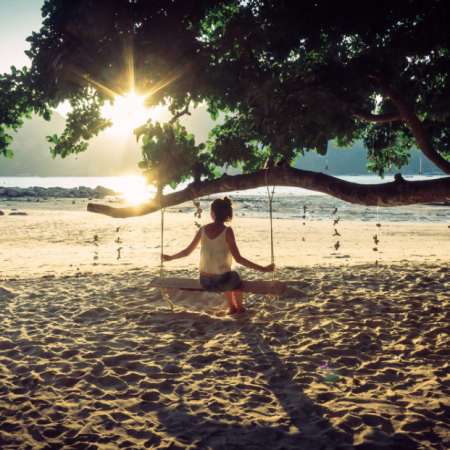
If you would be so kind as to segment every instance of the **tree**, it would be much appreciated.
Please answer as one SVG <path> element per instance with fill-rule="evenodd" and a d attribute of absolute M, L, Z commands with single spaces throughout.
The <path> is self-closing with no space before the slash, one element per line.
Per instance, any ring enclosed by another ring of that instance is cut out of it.
<path fill-rule="evenodd" d="M 450 199 L 450 178 L 421 182 L 407 182 L 400 177 L 393 183 L 368 186 L 346 183 L 328 176 L 292 168 L 291 163 L 306 150 L 326 154 L 328 141 L 334 139 L 337 146 L 351 146 L 358 140 L 363 140 L 368 156 L 368 170 L 381 176 L 393 164 L 400 168 L 409 162 L 411 146 L 416 145 L 443 173 L 450 174 L 450 82 L 450 5 L 444 0 L 381 0 L 369 10 L 368 4 L 357 1 L 316 0 L 312 1 L 284 0 L 199 0 L 194 2 L 134 0 L 95 1 L 91 0 L 47 0 L 42 9 L 44 20 L 41 30 L 30 37 L 32 66 L 26 73 L 17 71 L 0 79 L 2 122 L 5 126 L 0 131 L 1 148 L 6 157 L 10 138 L 6 129 L 20 126 L 21 118 L 33 111 L 49 116 L 49 108 L 68 98 L 74 109 L 63 135 L 49 137 L 54 156 L 84 151 L 91 136 L 111 124 L 101 117 L 101 106 L 115 95 L 130 92 L 132 80 L 137 91 L 147 94 L 147 106 L 167 105 L 174 118 L 164 125 L 149 121 L 135 130 L 137 139 L 142 139 L 143 160 L 140 165 L 149 182 L 157 187 L 157 198 L 148 204 L 133 208 L 114 208 L 89 205 L 89 210 L 119 217 L 144 214 L 203 195 L 272 184 L 296 186 L 320 191 L 353 203 L 388 206 Z M 224 112 L 225 122 L 211 130 L 210 141 L 197 145 L 194 136 L 180 125 L 179 118 L 203 102 L 214 119 Z M 189 178 L 194 180 L 184 191 L 162 196 L 162 188 L 169 184 L 173 187 Z M 243 175 L 220 176 L 216 166 L 242 167 Z"/>

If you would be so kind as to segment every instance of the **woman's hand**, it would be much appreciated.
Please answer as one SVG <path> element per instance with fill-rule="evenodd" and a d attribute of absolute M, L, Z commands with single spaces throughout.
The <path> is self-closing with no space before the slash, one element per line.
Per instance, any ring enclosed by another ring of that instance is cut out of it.
<path fill-rule="evenodd" d="M 274 272 L 275 270 L 275 266 L 276 268 L 275 264 L 271 264 L 269 265 L 264 267 L 263 270 L 264 268 L 263 272 Z"/>
<path fill-rule="evenodd" d="M 163 255 L 165 254 L 161 255 L 161 260 L 162 262 L 169 261 L 173 260 L 173 257 L 169 255 Z"/>

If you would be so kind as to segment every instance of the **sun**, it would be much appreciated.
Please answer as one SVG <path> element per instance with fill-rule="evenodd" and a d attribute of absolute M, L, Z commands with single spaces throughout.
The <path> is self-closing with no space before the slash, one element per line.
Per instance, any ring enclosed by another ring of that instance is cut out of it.
<path fill-rule="evenodd" d="M 140 96 L 132 92 L 123 96 L 116 96 L 114 105 L 106 104 L 102 109 L 102 115 L 106 118 L 110 118 L 113 124 L 110 130 L 114 132 L 118 132 L 125 135 L 132 134 L 134 129 L 146 123 L 155 113 L 144 107 L 145 96 Z"/>

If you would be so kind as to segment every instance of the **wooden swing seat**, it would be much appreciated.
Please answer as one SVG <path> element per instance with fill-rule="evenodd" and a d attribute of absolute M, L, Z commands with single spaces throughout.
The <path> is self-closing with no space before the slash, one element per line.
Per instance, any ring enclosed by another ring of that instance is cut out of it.
<path fill-rule="evenodd" d="M 274 282 L 272 285 L 272 281 L 242 281 L 233 291 L 238 292 L 265 294 L 282 295 L 287 289 L 287 282 Z M 160 282 L 160 277 L 155 278 L 149 283 L 149 287 L 154 288 L 161 288 L 177 290 L 197 291 L 201 291 L 205 292 L 203 288 L 199 285 L 198 279 L 172 278 L 166 278 Z"/>

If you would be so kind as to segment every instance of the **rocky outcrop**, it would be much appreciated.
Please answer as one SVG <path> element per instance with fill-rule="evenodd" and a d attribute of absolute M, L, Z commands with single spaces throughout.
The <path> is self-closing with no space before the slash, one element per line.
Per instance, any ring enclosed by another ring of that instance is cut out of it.
<path fill-rule="evenodd" d="M 120 194 L 111 189 L 106 188 L 102 186 L 98 186 L 94 189 L 84 186 L 80 186 L 77 188 L 69 188 L 53 187 L 49 188 L 37 187 L 25 188 L 13 187 L 15 188 L 5 187 L 0 188 L 0 198 L 9 199 L 21 197 L 46 198 L 94 198 L 101 199 L 107 196 L 114 196 Z"/>

